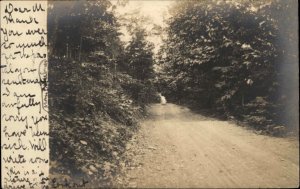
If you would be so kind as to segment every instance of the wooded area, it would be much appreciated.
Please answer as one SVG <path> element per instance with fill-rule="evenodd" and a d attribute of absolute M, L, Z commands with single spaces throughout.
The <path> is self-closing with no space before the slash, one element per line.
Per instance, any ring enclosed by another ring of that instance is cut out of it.
<path fill-rule="evenodd" d="M 149 103 L 158 102 L 157 95 L 160 91 L 169 101 L 190 106 L 194 109 L 204 111 L 210 115 L 217 115 L 222 118 L 238 120 L 266 133 L 281 136 L 298 128 L 298 107 L 294 105 L 298 100 L 297 82 L 298 64 L 298 45 L 297 22 L 292 13 L 298 10 L 291 1 L 241 1 L 213 1 L 209 0 L 176 2 L 170 10 L 171 17 L 167 21 L 168 27 L 161 31 L 161 36 L 165 31 L 167 35 L 157 56 L 153 52 L 154 45 L 146 39 L 147 33 L 139 24 L 129 25 L 131 38 L 127 45 L 120 40 L 120 23 L 114 12 L 116 6 L 123 6 L 122 3 L 114 5 L 108 0 L 99 1 L 58 1 L 49 3 L 48 27 L 49 71 L 49 89 L 51 174 L 70 176 L 74 179 L 84 177 L 93 182 L 109 186 L 119 167 L 120 156 L 126 149 L 126 143 L 138 128 L 138 120 L 147 115 L 145 108 Z"/>
<path fill-rule="evenodd" d="M 50 142 L 51 147 L 52 173 L 67 175 L 75 175 L 79 178 L 86 176 L 95 183 L 108 183 L 117 169 L 119 154 L 125 150 L 125 144 L 137 127 L 137 120 L 145 115 L 144 109 L 145 105 L 153 100 L 154 92 L 153 86 L 150 81 L 153 76 L 153 63 L 151 45 L 143 37 L 143 32 L 139 27 L 132 30 L 134 36 L 127 49 L 119 39 L 117 18 L 108 9 L 112 7 L 110 1 L 81 1 L 75 2 L 67 1 L 65 2 L 53 2 L 48 17 L 48 36 L 50 52 L 49 65 L 49 94 L 51 135 Z"/>
<path fill-rule="evenodd" d="M 209 113 L 217 114 L 224 118 L 238 119 L 257 129 L 273 135 L 281 135 L 287 131 L 297 128 L 297 107 L 294 103 L 298 101 L 297 85 L 298 63 L 298 51 L 297 47 L 298 35 L 296 31 L 298 21 L 293 16 L 298 11 L 291 1 L 185 1 L 178 4 L 173 9 L 171 18 L 168 22 L 169 26 L 167 30 L 168 36 L 160 53 L 160 63 L 163 67 L 160 74 L 162 82 L 161 88 L 170 100 L 192 105 L 195 109 L 208 109 Z"/>

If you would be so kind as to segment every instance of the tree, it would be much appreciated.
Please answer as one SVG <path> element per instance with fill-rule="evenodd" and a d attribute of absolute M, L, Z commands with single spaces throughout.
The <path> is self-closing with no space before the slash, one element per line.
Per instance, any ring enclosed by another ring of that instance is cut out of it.
<path fill-rule="evenodd" d="M 280 124 L 276 118 L 279 113 L 273 110 L 278 103 L 274 97 L 274 93 L 278 94 L 279 87 L 278 78 L 278 63 L 282 65 L 282 55 L 281 49 L 289 49 L 280 43 L 280 38 L 291 35 L 280 23 L 281 15 L 291 10 L 291 4 L 278 1 L 205 1 L 186 1 L 177 3 L 171 10 L 172 15 L 168 22 L 169 26 L 167 30 L 168 36 L 161 50 L 161 56 L 160 64 L 163 68 L 163 81 L 170 92 L 170 96 L 175 96 L 174 100 L 188 99 L 199 108 L 207 108 L 212 109 L 226 116 L 233 115 L 245 120 L 249 118 L 249 114 L 258 118 L 252 122 L 261 128 L 265 128 L 275 123 Z M 254 104 L 258 105 L 261 99 L 265 100 L 267 105 L 259 111 L 247 107 Z"/>
<path fill-rule="evenodd" d="M 128 63 L 128 71 L 131 75 L 132 77 L 143 81 L 151 79 L 154 75 L 153 66 L 154 59 L 153 61 L 153 44 L 152 44 L 145 39 L 146 33 L 144 29 L 140 28 L 136 28 L 132 33 L 133 36 L 126 49 L 126 59 Z"/>
<path fill-rule="evenodd" d="M 118 168 L 110 165 L 117 165 L 119 160 L 118 155 L 124 152 L 126 143 L 131 136 L 133 131 L 137 128 L 137 118 L 143 112 L 142 103 L 132 96 L 126 89 L 131 87 L 135 87 L 142 82 L 129 76 L 127 71 L 121 73 L 117 65 L 124 62 L 124 47 L 119 38 L 119 26 L 113 13 L 113 7 L 110 1 L 72 1 L 64 2 L 51 2 L 48 20 L 49 36 L 48 34 L 50 52 L 49 57 L 49 75 L 50 135 L 50 141 L 51 150 L 50 155 L 51 163 L 56 162 L 51 168 L 51 176 L 61 179 L 63 174 L 68 176 L 78 184 L 78 176 L 89 181 L 90 186 L 101 187 L 108 187 L 113 175 Z"/>
<path fill-rule="evenodd" d="M 69 58 L 74 60 L 85 59 L 93 53 L 98 52 L 98 55 L 108 58 L 115 56 L 113 53 L 118 52 L 117 48 L 121 48 L 119 38 L 115 36 L 121 35 L 118 32 L 116 19 L 111 9 L 112 5 L 109 1 L 85 1 L 84 0 L 73 2 L 69 1 L 65 2 L 50 2 L 52 11 L 49 11 L 49 20 L 48 24 L 49 32 L 49 39 L 51 56 L 64 57 Z"/>

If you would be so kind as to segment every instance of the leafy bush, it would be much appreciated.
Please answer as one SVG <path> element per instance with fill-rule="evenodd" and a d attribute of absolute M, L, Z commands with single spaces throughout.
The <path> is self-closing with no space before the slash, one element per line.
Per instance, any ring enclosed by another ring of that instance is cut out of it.
<path fill-rule="evenodd" d="M 295 14 L 292 1 L 216 1 L 204 0 L 202 1 L 188 1 L 178 2 L 171 10 L 171 16 L 168 22 L 167 33 L 168 37 L 164 42 L 160 55 L 159 65 L 163 67 L 160 76 L 166 92 L 174 101 L 192 104 L 198 108 L 211 109 L 227 117 L 234 115 L 238 118 L 250 123 L 259 129 L 265 129 L 269 125 L 283 124 L 290 129 L 297 128 L 297 123 L 288 121 L 292 119 L 279 111 L 284 111 L 285 107 L 295 107 L 290 102 L 298 100 L 295 94 L 288 91 L 295 91 L 296 83 L 291 84 L 287 82 L 287 78 L 292 78 L 291 73 L 296 77 L 297 60 L 290 57 L 297 57 L 295 50 L 298 45 L 292 41 L 297 40 L 297 36 L 285 23 L 295 23 L 296 19 L 291 16 Z M 280 103 L 280 97 L 288 95 L 291 99 L 285 103 Z M 293 120 L 297 119 L 296 111 L 293 111 Z M 290 42 L 291 46 L 287 47 L 286 41 Z M 280 114 L 281 121 L 277 118 Z"/>
<path fill-rule="evenodd" d="M 113 79 L 114 75 L 107 71 L 106 66 L 100 66 L 96 68 L 82 67 L 78 62 L 50 60 L 50 73 L 51 77 L 49 94 L 50 108 L 50 119 L 51 131 L 50 136 L 51 154 L 51 161 L 59 163 L 59 166 L 52 166 L 52 172 L 61 174 L 64 173 L 71 176 L 78 175 L 88 177 L 87 179 L 93 182 L 106 182 L 111 181 L 113 174 L 117 169 L 117 165 L 119 156 L 124 150 L 126 142 L 137 128 L 137 120 L 142 114 L 142 109 L 139 105 L 134 105 L 133 101 L 122 88 L 119 82 Z M 106 164 L 106 171 L 103 169 Z M 61 77 L 63 75 L 70 77 Z M 107 164 L 110 165 L 108 169 Z"/>
<path fill-rule="evenodd" d="M 138 129 L 138 121 L 145 113 L 144 107 L 151 101 L 149 97 L 156 92 L 151 82 L 153 72 L 153 62 L 151 50 L 147 45 L 134 52 L 126 51 L 124 45 L 119 39 L 118 24 L 114 15 L 111 1 L 102 1 L 61 1 L 51 2 L 48 18 L 49 60 L 49 80 L 50 152 L 52 178 L 60 178 L 65 177 L 75 181 L 85 177 L 94 186 L 104 187 L 109 186 L 118 168 L 118 163 L 126 143 L 134 132 Z M 136 53 L 145 55 L 147 62 L 139 62 L 137 58 L 134 63 L 124 58 L 125 54 L 130 60 Z M 126 65 L 135 65 L 135 69 L 121 69 Z M 141 76 L 137 77 L 143 67 L 149 68 Z"/>

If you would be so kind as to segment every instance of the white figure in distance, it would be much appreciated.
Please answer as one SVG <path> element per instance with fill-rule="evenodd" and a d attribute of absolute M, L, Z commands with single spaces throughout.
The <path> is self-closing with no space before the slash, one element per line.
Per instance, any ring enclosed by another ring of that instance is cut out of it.
<path fill-rule="evenodd" d="M 166 105 L 167 102 L 165 97 L 160 94 L 162 93 L 159 93 L 160 98 L 160 102 L 162 105 Z"/>

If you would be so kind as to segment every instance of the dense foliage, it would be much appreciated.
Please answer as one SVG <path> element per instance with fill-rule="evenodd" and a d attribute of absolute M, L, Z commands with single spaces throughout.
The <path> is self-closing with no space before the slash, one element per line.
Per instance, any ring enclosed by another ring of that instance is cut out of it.
<path fill-rule="evenodd" d="M 128 93 L 132 94 L 133 98 L 142 104 L 153 102 L 155 101 L 155 87 L 153 84 L 154 73 L 153 62 L 154 62 L 153 55 L 153 44 L 149 42 L 145 39 L 146 33 L 144 29 L 138 27 L 133 30 L 132 34 L 132 38 L 125 50 L 125 56 L 124 54 L 125 63 L 122 68 L 127 72 L 135 79 L 139 81 L 136 85 L 132 85 L 127 88 Z"/>
<path fill-rule="evenodd" d="M 95 186 L 108 187 L 118 167 L 120 154 L 124 152 L 126 143 L 137 128 L 137 120 L 144 115 L 144 106 L 150 101 L 148 97 L 156 92 L 146 83 L 150 83 L 153 75 L 151 48 L 146 48 L 144 39 L 134 37 L 127 50 L 119 38 L 118 25 L 117 20 L 113 13 L 114 6 L 108 1 L 66 1 L 64 2 L 51 2 L 48 17 L 48 41 L 50 51 L 49 66 L 50 142 L 51 173 L 53 178 L 65 178 L 77 181 L 84 178 Z M 138 53 L 138 59 L 135 58 Z M 147 70 L 140 69 L 147 68 Z"/>
<path fill-rule="evenodd" d="M 49 66 L 50 151 L 52 177 L 64 177 L 75 180 L 84 177 L 95 186 L 108 186 L 119 166 L 120 156 L 126 148 L 126 143 L 136 129 L 138 120 L 145 114 L 144 108 L 147 104 L 155 101 L 155 83 L 169 101 L 188 104 L 198 109 L 205 109 L 227 118 L 234 118 L 248 123 L 257 129 L 276 135 L 280 135 L 297 125 L 297 107 L 294 102 L 298 102 L 297 79 L 298 36 L 294 33 L 297 23 L 295 13 L 295 1 L 257 1 L 245 0 L 225 1 L 209 0 L 176 2 L 171 11 L 171 16 L 168 21 L 167 36 L 158 55 L 157 72 L 154 72 L 153 44 L 147 41 L 147 32 L 141 25 L 145 20 L 134 17 L 127 24 L 131 38 L 127 45 L 120 41 L 120 24 L 114 13 L 115 7 L 107 0 L 100 1 L 54 1 L 49 3 L 48 22 Z"/>
<path fill-rule="evenodd" d="M 291 109 L 295 112 L 295 106 L 291 102 L 297 102 L 297 84 L 284 81 L 280 78 L 289 78 L 294 81 L 298 79 L 293 77 L 297 76 L 297 48 L 296 19 L 297 10 L 293 1 L 219 1 L 202 0 L 204 1 L 188 1 L 178 2 L 171 11 L 172 17 L 168 20 L 167 37 L 161 50 L 159 63 L 162 68 L 160 75 L 161 80 L 160 87 L 170 99 L 179 103 L 183 102 L 190 104 L 199 109 L 206 109 L 224 116 L 225 118 L 232 117 L 246 122 L 258 129 L 274 134 L 280 134 L 289 129 L 297 126 L 297 115 L 293 114 L 286 116 L 284 110 Z M 287 27 L 286 23 L 295 25 Z"/>

